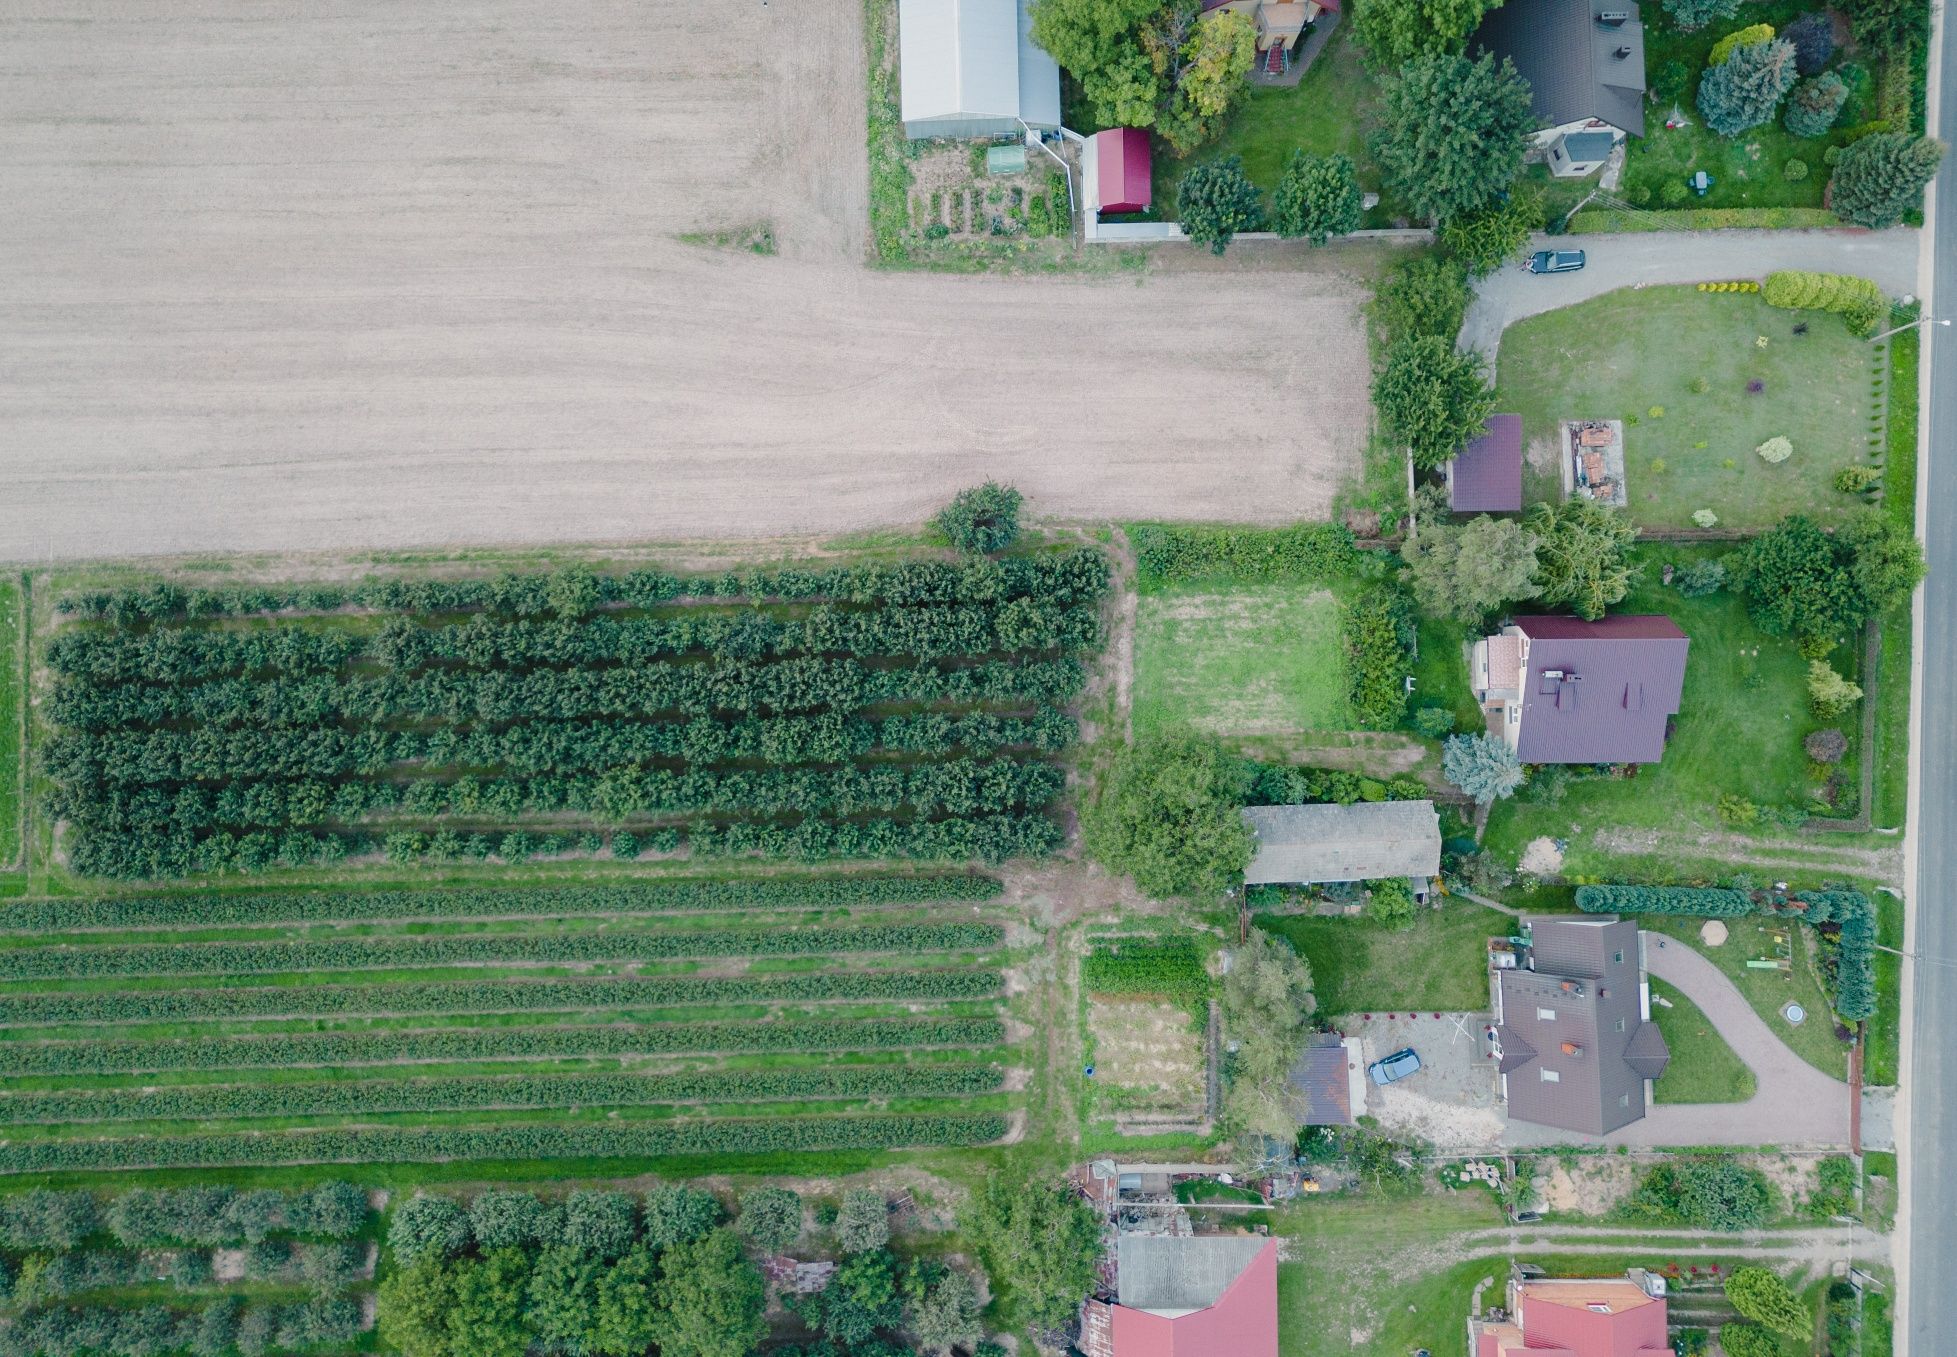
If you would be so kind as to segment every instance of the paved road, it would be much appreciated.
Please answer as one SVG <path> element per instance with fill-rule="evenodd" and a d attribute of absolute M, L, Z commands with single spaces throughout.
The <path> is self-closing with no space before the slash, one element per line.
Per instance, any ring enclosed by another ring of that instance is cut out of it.
<path fill-rule="evenodd" d="M 1957 331 L 1926 326 L 1931 358 L 1930 383 L 1922 404 L 1929 428 L 1918 503 L 1930 570 L 1923 593 L 1916 642 L 1920 724 L 1915 734 L 1917 794 L 1912 832 L 1919 846 L 1910 949 L 1922 959 L 1913 965 L 1911 1058 L 1907 1072 L 1909 1182 L 1906 1315 L 1901 1352 L 1926 1356 L 1957 1351 L 1957 1165 L 1957 1043 L 1949 1038 L 1957 1029 L 1957 918 L 1951 883 L 1957 870 L 1957 695 L 1948 679 L 1957 664 L 1957 469 L 1941 450 L 1957 435 L 1957 343 L 1950 339 Z M 1939 255 L 1947 261 L 1957 244 L 1957 173 L 1946 170 L 1933 185 L 1933 223 Z M 1957 135 L 1957 103 L 1946 83 L 1957 68 L 1957 25 L 1941 19 L 1942 88 L 1936 130 L 1947 143 Z M 1929 300 L 1931 315 L 1950 316 L 1957 307 L 1957 280 L 1948 267 L 1938 270 Z"/>
<path fill-rule="evenodd" d="M 1704 956 L 1677 941 L 1646 933 L 1645 954 L 1649 973 L 1676 987 L 1695 1003 L 1756 1077 L 1755 1097 L 1738 1104 L 1654 1104 L 1643 1118 L 1601 1139 L 1604 1144 L 1640 1147 L 1775 1144 L 1790 1147 L 1830 1147 L 1847 1145 L 1850 1128 L 1850 1093 L 1845 1082 L 1828 1077 L 1793 1052 L 1758 1015 L 1729 978 Z M 1511 1122 L 1503 1142 L 1513 1145 L 1567 1143 L 1568 1133 Z"/>
<path fill-rule="evenodd" d="M 1894 296 L 1914 294 L 1917 280 L 1918 232 L 1901 228 L 1888 231 L 1721 231 L 1682 236 L 1672 232 L 1551 238 L 1539 235 L 1532 248 L 1584 248 L 1588 262 L 1581 272 L 1547 277 L 1530 276 L 1519 264 L 1480 282 L 1464 326 L 1461 344 L 1480 350 L 1493 364 L 1503 329 L 1516 321 L 1628 286 L 1759 277 L 1770 270 L 1786 268 L 1849 272 L 1872 278 Z"/>

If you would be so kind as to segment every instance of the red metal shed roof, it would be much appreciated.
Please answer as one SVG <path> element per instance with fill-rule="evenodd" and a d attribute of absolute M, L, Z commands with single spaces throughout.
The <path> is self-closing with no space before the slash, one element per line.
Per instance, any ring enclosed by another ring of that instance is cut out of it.
<path fill-rule="evenodd" d="M 1464 446 L 1454 459 L 1449 470 L 1450 505 L 1456 512 L 1508 512 L 1522 508 L 1522 420 L 1519 414 L 1493 414 L 1487 419 L 1484 433 Z"/>
<path fill-rule="evenodd" d="M 1211 1306 L 1172 1318 L 1121 1305 L 1111 1307 L 1113 1357 L 1278 1357 L 1276 1241 L 1267 1241 L 1248 1266 Z"/>
<path fill-rule="evenodd" d="M 1093 138 L 1097 162 L 1099 209 L 1104 212 L 1137 212 L 1146 210 L 1152 202 L 1151 150 L 1148 132 L 1137 128 L 1116 128 L 1096 133 Z"/>

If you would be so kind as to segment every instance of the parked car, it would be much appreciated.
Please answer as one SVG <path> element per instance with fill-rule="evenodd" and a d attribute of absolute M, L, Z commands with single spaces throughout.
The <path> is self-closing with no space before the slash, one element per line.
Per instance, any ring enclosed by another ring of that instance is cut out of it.
<path fill-rule="evenodd" d="M 1368 1067 L 1368 1072 L 1374 1083 L 1382 1087 L 1406 1078 L 1418 1072 L 1422 1068 L 1420 1058 L 1412 1048 L 1405 1048 L 1375 1062 Z"/>
<path fill-rule="evenodd" d="M 1531 256 L 1527 264 L 1528 271 L 1534 274 L 1552 274 L 1578 271 L 1585 267 L 1586 259 L 1585 251 L 1580 250 L 1546 251 L 1538 252 Z"/>

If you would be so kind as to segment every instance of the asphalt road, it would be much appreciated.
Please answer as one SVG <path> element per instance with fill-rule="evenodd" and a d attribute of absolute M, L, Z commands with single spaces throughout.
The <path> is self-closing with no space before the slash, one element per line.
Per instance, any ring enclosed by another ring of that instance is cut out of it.
<path fill-rule="evenodd" d="M 1919 847 L 1913 917 L 1913 1051 L 1907 1072 L 1909 1180 L 1908 1303 L 1903 1352 L 1922 1355 L 1957 1352 L 1957 1168 L 1957 1040 L 1957 905 L 1952 875 L 1957 872 L 1957 687 L 1949 679 L 1957 670 L 1957 468 L 1944 450 L 1957 430 L 1957 329 L 1925 326 L 1931 357 L 1930 381 L 1922 406 L 1928 427 L 1921 523 L 1929 564 L 1917 641 L 1921 723 L 1915 752 L 1920 790 L 1913 833 Z M 1957 245 L 1957 173 L 1947 168 L 1933 184 L 1937 255 L 1948 264 Z M 1946 20 L 1942 25 L 1942 91 L 1936 132 L 1948 145 L 1957 134 L 1957 103 L 1947 84 L 1957 66 L 1957 26 Z M 1928 310 L 1940 318 L 1957 313 L 1957 280 L 1948 266 L 1937 271 Z"/>
<path fill-rule="evenodd" d="M 1494 364 L 1502 330 L 1516 321 L 1625 287 L 1760 277 L 1770 270 L 1787 268 L 1848 272 L 1872 278 L 1893 296 L 1911 295 L 1916 291 L 1919 247 L 1918 232 L 1902 228 L 1885 231 L 1711 231 L 1683 237 L 1676 233 L 1536 237 L 1530 248 L 1582 248 L 1587 254 L 1586 268 L 1578 272 L 1551 276 L 1530 275 L 1520 264 L 1480 281 L 1463 329 L 1460 346 L 1479 350 Z"/>

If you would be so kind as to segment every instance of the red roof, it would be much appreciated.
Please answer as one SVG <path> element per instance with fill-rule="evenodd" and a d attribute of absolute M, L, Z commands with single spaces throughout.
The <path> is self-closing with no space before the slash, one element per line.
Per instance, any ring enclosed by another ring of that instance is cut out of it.
<path fill-rule="evenodd" d="M 1248 1266 L 1211 1306 L 1172 1318 L 1118 1305 L 1111 1307 L 1113 1357 L 1278 1357 L 1277 1285 L 1277 1244 L 1268 1240 Z"/>
<path fill-rule="evenodd" d="M 1152 200 L 1151 169 L 1151 150 L 1148 132 L 1137 128 L 1116 128 L 1094 134 L 1098 207 L 1100 211 L 1114 213 L 1139 212 L 1148 209 Z"/>
<path fill-rule="evenodd" d="M 1579 1357 L 1670 1357 L 1666 1302 L 1642 1295 L 1634 1283 L 1614 1279 L 1595 1283 L 1569 1282 L 1545 1286 L 1524 1286 L 1520 1305 L 1521 1325 L 1529 1351 L 1558 1349 Z"/>

